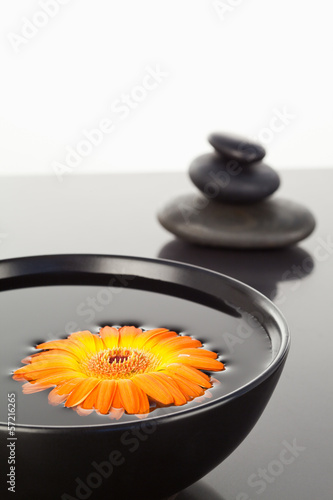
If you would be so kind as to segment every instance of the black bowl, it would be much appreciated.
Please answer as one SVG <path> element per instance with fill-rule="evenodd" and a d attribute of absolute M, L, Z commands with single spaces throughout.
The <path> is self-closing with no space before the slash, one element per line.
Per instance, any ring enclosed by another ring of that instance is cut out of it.
<path fill-rule="evenodd" d="M 27 289 L 30 294 L 34 288 L 56 285 L 97 286 L 126 286 L 132 290 L 147 291 L 183 299 L 235 317 L 239 316 L 239 311 L 249 314 L 264 328 L 263 335 L 268 335 L 271 345 L 271 361 L 260 368 L 258 374 L 228 393 L 199 404 L 189 404 L 168 413 L 152 412 L 146 420 L 121 420 L 112 423 L 69 425 L 29 425 L 16 422 L 16 454 L 15 458 L 16 500 L 39 499 L 77 499 L 156 500 L 170 497 L 201 478 L 226 458 L 242 441 L 254 426 L 265 407 L 277 383 L 285 362 L 290 342 L 287 325 L 279 310 L 265 297 L 253 289 L 229 277 L 200 268 L 168 261 L 116 256 L 70 255 L 57 255 L 6 260 L 0 263 L 0 291 L 5 294 L 10 290 Z M 7 465 L 1 472 L 8 472 L 8 431 L 6 417 L 1 424 L 1 461 Z M 0 498 L 12 498 L 7 486 Z M 147 303 L 148 315 L 151 304 Z M 127 443 L 125 454 L 123 443 Z"/>

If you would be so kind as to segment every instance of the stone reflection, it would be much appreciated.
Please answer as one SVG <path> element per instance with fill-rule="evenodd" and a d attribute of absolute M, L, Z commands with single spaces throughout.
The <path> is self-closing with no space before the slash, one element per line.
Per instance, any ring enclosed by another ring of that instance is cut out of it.
<path fill-rule="evenodd" d="M 163 246 L 158 255 L 159 258 L 177 261 L 199 266 L 225 274 L 243 282 L 258 290 L 272 300 L 276 297 L 278 282 L 302 279 L 311 273 L 314 267 L 314 262 L 310 254 L 298 246 L 274 250 L 239 250 L 219 249 L 196 246 L 179 240 L 174 240 Z"/>
<path fill-rule="evenodd" d="M 214 490 L 207 485 L 200 481 L 185 490 L 174 497 L 174 500 L 227 500 Z"/>

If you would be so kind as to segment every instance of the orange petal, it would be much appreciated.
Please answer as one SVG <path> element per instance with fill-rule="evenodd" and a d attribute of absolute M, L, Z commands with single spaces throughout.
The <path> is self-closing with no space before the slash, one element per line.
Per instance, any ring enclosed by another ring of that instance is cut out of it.
<path fill-rule="evenodd" d="M 76 332 L 71 334 L 68 338 L 74 342 L 74 343 L 78 343 L 84 350 L 87 354 L 96 353 L 96 346 L 94 336 L 90 331 L 79 331 L 81 332 Z"/>
<path fill-rule="evenodd" d="M 128 414 L 140 413 L 141 410 L 140 405 L 140 400 L 139 393 L 140 389 L 129 379 L 119 379 L 118 382 L 118 386 L 119 392 L 123 407 Z"/>
<path fill-rule="evenodd" d="M 149 374 L 147 373 L 137 375 L 132 378 L 132 382 L 149 396 L 159 402 L 163 404 L 171 404 L 173 401 L 173 396 L 163 383 L 155 377 L 153 373 Z"/>
<path fill-rule="evenodd" d="M 95 349 L 96 353 L 100 351 L 103 351 L 107 347 L 102 338 L 98 335 L 93 335 L 94 340 L 95 344 Z"/>
<path fill-rule="evenodd" d="M 43 384 L 45 380 L 50 384 L 57 384 L 65 381 L 69 379 L 69 378 L 84 377 L 84 374 L 76 371 L 66 369 L 59 368 L 55 369 L 51 369 L 35 371 L 34 372 L 21 375 L 13 375 L 13 380 L 26 380 L 31 382 L 36 381 L 41 384 Z"/>
<path fill-rule="evenodd" d="M 79 365 L 75 359 L 73 358 L 62 356 L 57 356 L 57 355 L 52 358 L 46 360 L 36 361 L 28 365 L 22 367 L 14 372 L 14 375 L 30 374 L 36 371 L 52 369 L 58 368 L 63 369 L 71 369 L 75 370 L 79 369 Z"/>
<path fill-rule="evenodd" d="M 167 329 L 159 328 L 160 329 L 148 330 L 139 335 L 136 340 L 138 345 L 136 346 L 141 347 L 150 348 L 157 344 L 162 340 L 170 339 L 177 335 L 176 332 L 172 332 Z"/>
<path fill-rule="evenodd" d="M 116 388 L 116 382 L 113 380 L 103 380 L 98 387 L 98 393 L 95 404 L 95 408 L 102 414 L 107 414 L 111 406 Z"/>
<path fill-rule="evenodd" d="M 42 386 L 38 384 L 31 384 L 30 382 L 26 382 L 28 383 L 23 384 L 22 389 L 23 393 L 26 394 L 30 394 L 40 392 L 49 388 L 53 387 L 53 385 L 43 386 Z"/>
<path fill-rule="evenodd" d="M 16 370 L 15 370 L 13 375 L 17 377 L 23 376 L 24 378 L 25 374 L 30 373 L 34 371 L 43 370 L 52 368 L 53 369 L 55 367 L 50 367 L 49 363 L 44 361 L 45 362 L 38 362 L 24 366 Z"/>
<path fill-rule="evenodd" d="M 82 356 L 85 355 L 85 350 L 77 343 L 73 342 L 69 339 L 59 339 L 61 340 L 47 342 L 37 345 L 37 349 L 47 349 L 49 350 L 58 349 L 68 353 L 74 355 L 78 358 L 81 359 Z"/>
<path fill-rule="evenodd" d="M 165 328 L 155 328 L 157 329 L 152 329 L 144 331 L 141 335 L 145 340 L 155 337 L 156 335 L 160 335 L 166 332 L 169 332 L 169 330 Z"/>
<path fill-rule="evenodd" d="M 186 348 L 192 348 L 201 347 L 202 343 L 198 340 L 192 338 L 188 336 L 178 336 L 169 340 L 163 341 L 158 345 L 159 349 L 166 353 L 179 350 Z"/>
<path fill-rule="evenodd" d="M 142 333 L 142 330 L 133 326 L 125 326 L 119 329 L 119 346 L 122 347 L 130 347 L 134 344 L 136 337 Z"/>
<path fill-rule="evenodd" d="M 202 356 L 209 357 L 215 359 L 218 357 L 217 353 L 215 352 L 200 348 L 184 348 L 179 351 L 178 354 L 185 354 L 198 356 Z"/>
<path fill-rule="evenodd" d="M 32 360 L 32 357 L 35 355 L 31 355 L 29 356 L 28 356 L 22 359 L 21 362 L 25 364 L 30 364 Z"/>
<path fill-rule="evenodd" d="M 100 382 L 100 380 L 95 378 L 87 378 L 78 384 L 75 388 L 71 393 L 65 404 L 66 407 L 76 406 L 82 402 Z"/>
<path fill-rule="evenodd" d="M 77 373 L 79 372 L 70 371 L 66 371 L 60 370 L 62 371 L 56 372 L 48 376 L 44 376 L 44 377 L 37 380 L 38 384 L 43 385 L 51 384 L 54 385 L 60 384 L 68 380 L 76 378 L 89 378 L 83 374 Z"/>
<path fill-rule="evenodd" d="M 103 340 L 107 348 L 111 348 L 118 347 L 119 338 L 119 334 L 118 329 L 107 326 L 104 327 L 99 330 L 99 334 Z"/>
<path fill-rule="evenodd" d="M 122 401 L 120 396 L 120 392 L 118 386 L 118 379 L 116 382 L 116 389 L 114 395 L 112 404 L 112 408 L 121 409 L 123 409 Z"/>
<path fill-rule="evenodd" d="M 46 361 L 50 363 L 54 361 L 59 358 L 63 360 L 68 360 L 73 362 L 74 363 L 78 363 L 79 359 L 72 353 L 67 352 L 63 350 L 55 349 L 47 351 L 46 351 L 35 354 L 33 354 L 30 358 L 30 363 L 33 364 L 38 363 L 36 362 Z"/>
<path fill-rule="evenodd" d="M 97 385 L 86 398 L 79 406 L 80 407 L 84 410 L 91 410 L 95 407 L 97 399 L 99 392 L 99 385 Z"/>
<path fill-rule="evenodd" d="M 138 415 L 139 413 L 140 415 L 149 413 L 150 407 L 150 405 L 148 397 L 146 393 L 137 387 L 138 394 L 139 398 L 139 411 L 135 413 Z"/>
<path fill-rule="evenodd" d="M 195 398 L 204 394 L 204 389 L 200 386 L 184 378 L 173 373 L 172 376 L 174 380 L 177 384 L 184 395 L 190 399 Z"/>
<path fill-rule="evenodd" d="M 173 379 L 173 378 L 165 373 L 159 372 L 158 372 L 153 375 L 156 377 L 166 386 L 169 391 L 173 396 L 174 401 L 173 402 L 174 405 L 178 406 L 182 405 L 186 403 L 188 399 L 180 389 L 176 382 Z"/>
<path fill-rule="evenodd" d="M 197 356 L 185 354 L 180 354 L 176 353 L 168 359 L 169 362 L 174 363 L 179 363 L 199 369 L 211 371 L 219 371 L 224 370 L 224 365 L 219 361 L 211 358 L 207 358 L 203 356 Z"/>
<path fill-rule="evenodd" d="M 166 366 L 167 372 L 175 373 L 189 380 L 194 383 L 206 388 L 210 388 L 211 386 L 210 378 L 205 373 L 201 372 L 195 368 L 177 363 L 173 363 Z"/>
<path fill-rule="evenodd" d="M 76 386 L 84 380 L 84 378 L 78 378 L 72 378 L 64 382 L 56 387 L 55 389 L 59 395 L 64 395 L 68 396 Z"/>

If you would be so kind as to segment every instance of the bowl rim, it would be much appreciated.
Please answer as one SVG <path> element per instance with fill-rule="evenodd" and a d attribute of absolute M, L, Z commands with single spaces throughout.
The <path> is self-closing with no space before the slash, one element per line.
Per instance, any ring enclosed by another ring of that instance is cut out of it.
<path fill-rule="evenodd" d="M 221 273 L 198 266 L 165 259 L 107 254 L 50 254 L 44 255 L 17 257 L 0 261 L 0 292 L 12 289 L 28 288 L 32 285 L 3 287 L 3 283 L 11 282 L 18 278 L 53 275 L 60 268 L 65 274 L 82 273 L 90 260 L 94 269 L 90 270 L 90 274 L 98 274 L 99 267 L 109 263 L 118 264 L 119 271 L 124 263 L 129 264 L 129 268 L 142 267 L 141 273 L 137 268 L 135 276 L 148 279 L 146 271 L 147 265 L 158 271 L 156 281 L 162 283 L 162 271 L 177 270 L 181 273 L 183 279 L 192 276 L 197 285 L 205 278 L 212 281 L 220 282 L 247 297 L 247 299 L 254 302 L 271 316 L 279 332 L 280 342 L 278 350 L 272 353 L 272 358 L 268 365 L 256 376 L 247 383 L 225 395 L 213 400 L 203 403 L 196 407 L 180 409 L 176 412 L 165 415 L 150 416 L 147 420 L 138 419 L 138 423 L 163 421 L 178 418 L 182 418 L 187 415 L 196 414 L 219 404 L 223 404 L 235 399 L 257 387 L 273 374 L 285 360 L 290 347 L 290 332 L 286 321 L 280 310 L 271 300 L 255 289 L 240 281 Z M 69 428 L 73 432 L 81 432 L 88 429 L 100 429 L 121 427 L 126 428 L 138 424 L 132 420 L 128 422 L 113 422 L 100 424 L 74 425 L 52 425 L 16 424 L 17 429 L 30 429 L 48 431 L 64 431 Z M 269 329 L 261 323 L 269 336 L 272 341 Z M 7 426 L 7 422 L 0 422 L 0 427 Z M 107 275 L 120 273 L 109 273 L 104 270 L 103 274 Z M 168 282 L 175 285 L 178 283 L 172 280 Z M 131 276 L 130 272 L 127 276 Z"/>

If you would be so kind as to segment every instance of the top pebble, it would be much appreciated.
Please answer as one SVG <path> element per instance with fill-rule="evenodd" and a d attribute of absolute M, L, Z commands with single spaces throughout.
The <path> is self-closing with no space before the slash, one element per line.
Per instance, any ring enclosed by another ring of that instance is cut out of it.
<path fill-rule="evenodd" d="M 260 144 L 253 142 L 251 142 L 247 139 L 240 136 L 220 133 L 211 133 L 208 137 L 209 142 L 219 154 L 229 158 L 234 159 L 242 163 L 250 163 L 259 161 L 263 159 L 266 153 L 265 149 Z"/>

